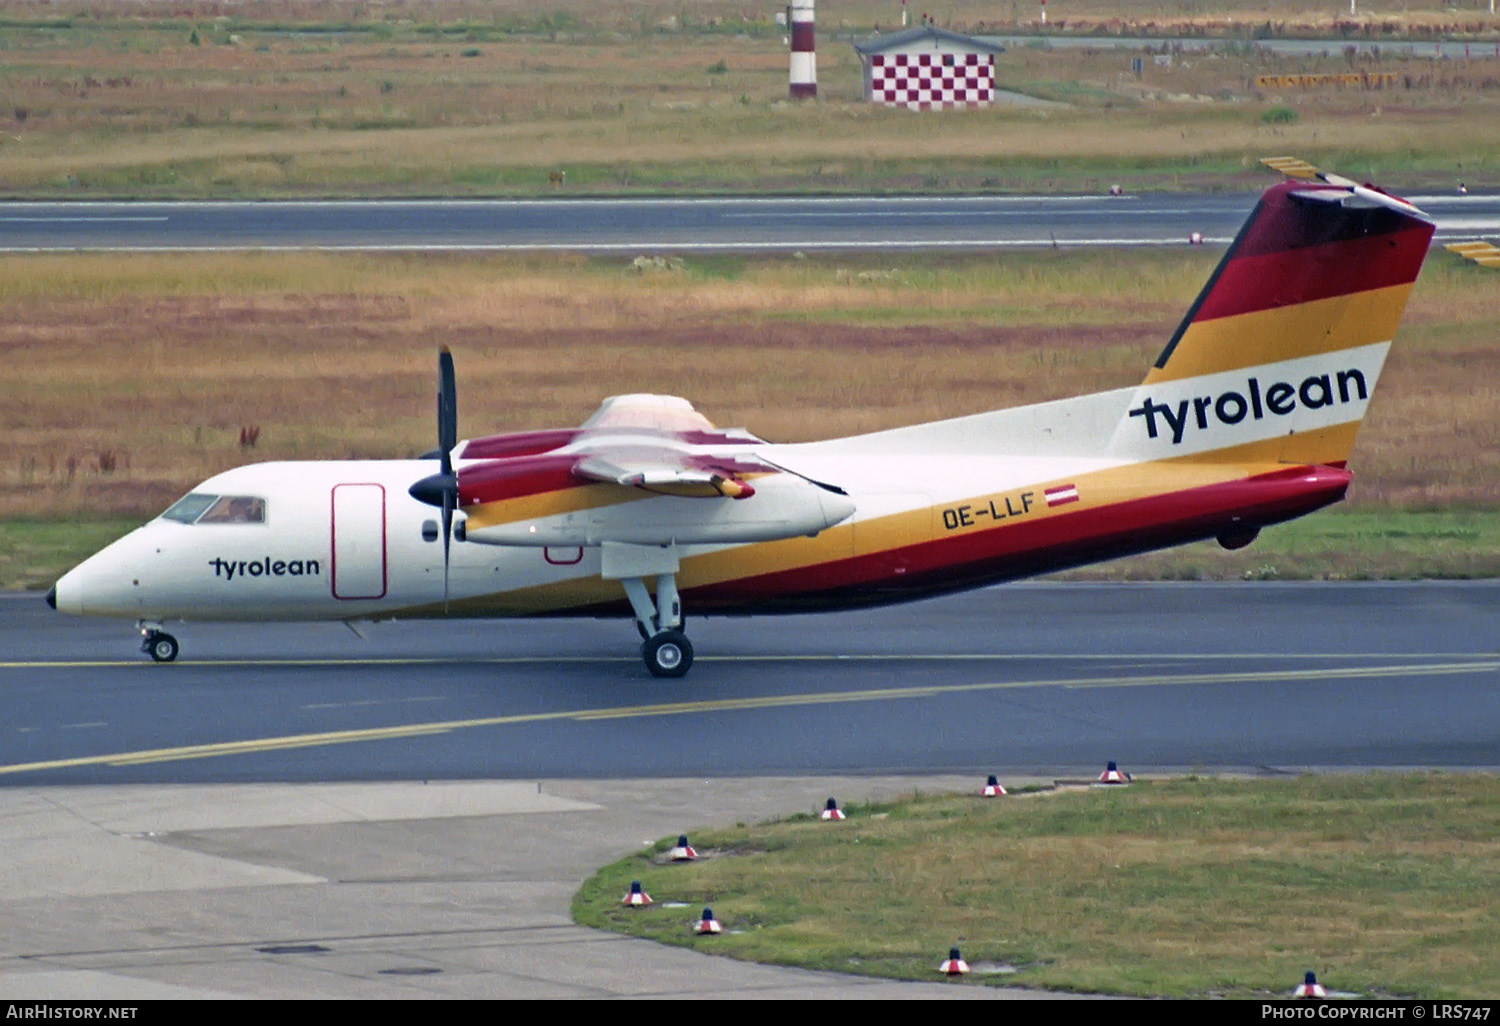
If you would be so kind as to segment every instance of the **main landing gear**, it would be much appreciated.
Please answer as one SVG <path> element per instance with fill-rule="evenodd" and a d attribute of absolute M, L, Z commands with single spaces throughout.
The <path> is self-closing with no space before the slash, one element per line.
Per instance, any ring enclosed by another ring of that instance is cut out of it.
<path fill-rule="evenodd" d="M 673 572 L 656 576 L 656 600 L 654 605 L 642 577 L 621 578 L 621 582 L 635 614 L 637 627 L 644 640 L 641 649 L 643 661 L 651 674 L 657 677 L 681 677 L 686 675 L 693 662 L 693 648 L 682 628 L 681 606 Z"/>
<path fill-rule="evenodd" d="M 155 661 L 160 663 L 171 662 L 177 658 L 179 647 L 177 640 L 171 635 L 161 630 L 159 624 L 142 621 L 138 625 L 142 635 L 141 651 L 146 652 Z"/>
<path fill-rule="evenodd" d="M 675 579 L 679 564 L 676 546 L 644 546 L 605 542 L 602 547 L 601 577 L 620 581 L 635 615 L 637 628 L 643 639 L 641 652 L 646 668 L 655 677 L 684 677 L 693 663 L 693 648 L 684 631 L 680 600 Z M 646 576 L 654 576 L 656 593 L 654 603 L 646 585 Z"/>

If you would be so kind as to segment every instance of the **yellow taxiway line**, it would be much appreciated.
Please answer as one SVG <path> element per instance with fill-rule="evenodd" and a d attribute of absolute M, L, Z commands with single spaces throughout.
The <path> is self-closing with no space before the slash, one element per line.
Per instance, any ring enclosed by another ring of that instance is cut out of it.
<path fill-rule="evenodd" d="M 1414 659 L 1500 659 L 1500 651 L 1463 653 L 1441 652 L 1359 653 L 1234 653 L 1214 652 L 1192 653 L 1006 653 L 764 654 L 697 656 L 696 664 L 722 663 L 920 662 L 1115 661 L 1276 660 L 1299 659 L 1321 660 Z M 492 666 L 579 664 L 638 664 L 638 656 L 512 656 L 506 657 L 422 656 L 418 657 L 326 657 L 211 659 L 195 660 L 180 665 L 197 669 L 258 668 L 392 667 L 433 665 L 456 666 Z M 0 670 L 101 668 L 153 668 L 170 673 L 174 664 L 160 664 L 146 658 L 103 660 L 24 660 L 0 661 Z"/>
<path fill-rule="evenodd" d="M 1102 688 L 1363 680 L 1418 674 L 1427 676 L 1490 673 L 1500 669 L 1500 660 L 1332 667 L 1246 672 L 1067 677 L 945 685 L 929 685 L 661 703 L 630 706 L 577 709 L 399 725 L 390 727 L 303 734 L 78 757 L 0 766 L 0 775 L 13 775 L 46 770 L 98 765 L 123 766 L 265 752 L 326 745 L 416 737 L 472 729 L 552 721 L 588 722 L 645 717 L 913 699 L 981 692 L 1045 688 L 1087 689 Z"/>

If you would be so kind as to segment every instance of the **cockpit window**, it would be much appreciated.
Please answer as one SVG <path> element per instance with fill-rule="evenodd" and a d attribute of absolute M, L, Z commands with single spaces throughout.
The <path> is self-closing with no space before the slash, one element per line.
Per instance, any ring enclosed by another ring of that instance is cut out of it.
<path fill-rule="evenodd" d="M 163 518 L 189 524 L 197 523 L 228 524 L 260 524 L 265 522 L 265 500 L 259 497 L 245 496 L 218 496 L 199 493 L 191 493 L 176 503 L 163 514 Z"/>
<path fill-rule="evenodd" d="M 187 524 L 191 524 L 218 499 L 218 496 L 198 493 L 190 493 L 174 504 L 162 514 L 163 518 Z"/>
<path fill-rule="evenodd" d="M 222 496 L 196 522 L 204 524 L 241 524 L 250 523 L 259 524 L 265 522 L 265 501 L 259 497 L 239 496 Z"/>

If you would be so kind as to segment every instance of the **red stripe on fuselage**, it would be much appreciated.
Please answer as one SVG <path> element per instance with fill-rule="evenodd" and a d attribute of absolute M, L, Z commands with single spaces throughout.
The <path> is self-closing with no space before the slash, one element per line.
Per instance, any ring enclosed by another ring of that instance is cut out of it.
<path fill-rule="evenodd" d="M 1342 499 L 1352 477 L 1346 470 L 1325 466 L 1302 466 L 1239 480 L 1041 518 L 1035 521 L 948 537 L 882 552 L 692 588 L 684 591 L 685 608 L 697 612 L 774 613 L 845 609 L 887 604 L 1007 581 L 1216 536 L 1222 531 L 1269 525 L 1305 514 Z M 559 610 L 553 615 L 568 616 L 629 612 L 623 601 L 606 605 Z"/>

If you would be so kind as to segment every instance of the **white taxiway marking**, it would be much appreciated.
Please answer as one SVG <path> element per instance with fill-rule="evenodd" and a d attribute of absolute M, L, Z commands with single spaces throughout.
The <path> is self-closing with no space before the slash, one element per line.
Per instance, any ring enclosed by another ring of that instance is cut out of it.
<path fill-rule="evenodd" d="M 1500 658 L 1500 652 L 1489 652 L 1277 653 L 1119 653 L 1101 654 L 1025 653 L 747 654 L 697 657 L 700 663 L 809 663 L 842 661 L 880 663 L 963 662 L 1140 662 L 1168 664 L 1184 661 L 1332 660 L 1439 659 L 1484 661 Z M 165 665 L 146 659 L 21 660 L 0 662 L 0 669 L 118 668 L 154 669 L 158 672 L 176 672 L 177 668 L 212 669 L 273 667 L 408 666 L 506 666 L 554 664 L 625 665 L 639 662 L 636 656 L 552 656 L 458 657 L 450 656 L 253 658 L 203 659 Z"/>
<path fill-rule="evenodd" d="M 0 216 L 0 223 L 84 223 L 111 222 L 144 222 L 151 223 L 168 221 L 168 216 L 122 216 Z"/>
<path fill-rule="evenodd" d="M 15 253 L 56 252 L 507 252 L 557 251 L 602 253 L 762 251 L 783 250 L 927 249 L 984 248 L 1004 249 L 1094 247 L 1187 246 L 1185 238 L 1155 239 L 1101 238 L 1073 239 L 1048 236 L 1028 239 L 920 240 L 884 239 L 700 242 L 642 241 L 627 243 L 541 243 L 478 244 L 453 243 L 282 245 L 249 243 L 238 245 L 45 246 L 0 246 L 0 252 Z M 1202 245 L 1228 245 L 1232 237 L 1205 237 Z"/>

